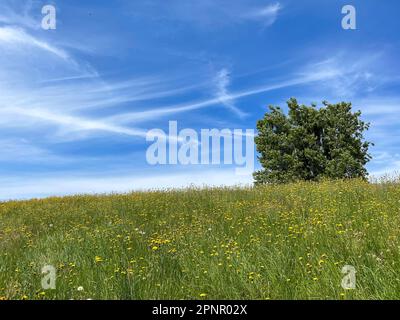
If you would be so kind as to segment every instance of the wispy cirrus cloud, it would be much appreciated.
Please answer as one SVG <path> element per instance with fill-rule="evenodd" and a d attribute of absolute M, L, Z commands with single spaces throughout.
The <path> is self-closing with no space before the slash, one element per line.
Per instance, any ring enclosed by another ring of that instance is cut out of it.
<path fill-rule="evenodd" d="M 13 25 L 19 26 L 30 29 L 39 29 L 41 25 L 40 19 L 33 17 L 32 12 L 31 12 L 34 5 L 33 1 L 30 0 L 24 1 L 6 0 L 2 0 L 0 4 L 0 24 Z"/>
<path fill-rule="evenodd" d="M 65 51 L 50 44 L 45 41 L 40 40 L 35 37 L 30 35 L 21 28 L 17 27 L 8 27 L 0 27 L 0 46 L 8 48 L 20 49 L 22 45 L 23 46 L 31 47 L 43 50 L 55 55 L 60 58 L 66 60 L 70 59 L 69 54 Z"/>
<path fill-rule="evenodd" d="M 214 1 L 216 0 L 187 1 L 173 0 L 160 4 L 159 1 L 151 0 L 145 3 L 139 3 L 129 4 L 132 10 L 132 14 L 136 16 L 146 17 L 151 15 L 152 19 L 172 22 L 179 21 L 194 26 L 203 28 L 228 26 L 234 24 L 255 22 L 260 23 L 265 26 L 271 26 L 277 19 L 279 14 L 283 7 L 278 1 L 274 3 L 270 2 L 260 6 L 260 1 L 248 0 L 240 0 L 234 1 L 226 0 Z M 158 8 L 163 7 L 159 14 L 155 17 L 154 12 L 155 8 Z"/>
<path fill-rule="evenodd" d="M 217 97 L 223 105 L 224 105 L 231 111 L 241 118 L 243 118 L 246 114 L 237 107 L 235 105 L 233 99 L 228 91 L 228 85 L 229 87 L 231 81 L 230 76 L 230 74 L 228 70 L 224 68 L 218 72 L 216 78 L 215 76 L 216 93 Z"/>
<path fill-rule="evenodd" d="M 351 53 L 347 53 L 339 52 L 334 54 L 330 57 L 312 66 L 307 67 L 304 72 L 305 75 L 318 76 L 318 74 L 331 74 L 334 76 L 328 81 L 320 83 L 321 89 L 325 89 L 333 95 L 350 98 L 363 94 L 367 94 L 372 92 L 379 87 L 384 84 L 395 80 L 395 75 L 390 75 L 381 61 L 385 55 L 384 51 L 373 52 L 362 54 L 358 54 L 357 58 L 353 58 Z"/>
<path fill-rule="evenodd" d="M 236 114 L 243 114 L 243 112 L 235 107 L 234 103 L 240 99 L 269 92 L 291 87 L 304 86 L 316 83 L 324 83 L 328 84 L 336 81 L 339 77 L 343 76 L 342 70 L 326 67 L 324 62 L 319 61 L 314 63 L 310 63 L 306 66 L 297 70 L 290 74 L 285 78 L 274 81 L 270 81 L 264 84 L 236 91 L 227 92 L 226 87 L 229 81 L 227 78 L 227 72 L 226 70 L 219 74 L 219 79 L 217 82 L 218 93 L 217 97 L 191 102 L 165 106 L 158 108 L 150 109 L 143 111 L 125 113 L 113 116 L 110 119 L 119 123 L 139 123 L 151 119 L 155 119 L 182 113 L 206 108 L 217 105 L 227 106 Z M 351 70 L 348 70 L 349 74 L 351 74 Z"/>
<path fill-rule="evenodd" d="M 21 123 L 25 129 L 29 123 L 33 127 L 44 126 L 55 126 L 59 135 L 69 136 L 74 132 L 86 132 L 88 137 L 104 133 L 142 137 L 146 137 L 146 130 L 132 127 L 131 124 L 160 119 L 168 115 L 173 116 L 180 113 L 192 111 L 217 105 L 228 107 L 235 115 L 244 116 L 243 112 L 235 106 L 234 102 L 242 98 L 288 87 L 309 84 L 316 81 L 324 81 L 336 76 L 336 73 L 319 71 L 311 74 L 303 74 L 272 83 L 233 92 L 228 92 L 227 88 L 230 82 L 230 77 L 227 69 L 222 69 L 215 78 L 216 96 L 204 100 L 154 108 L 148 106 L 143 111 L 142 103 L 146 101 L 151 103 L 160 98 L 168 96 L 177 96 L 182 92 L 196 88 L 196 84 L 189 85 L 185 88 L 165 87 L 163 83 L 158 80 L 142 79 L 127 81 L 112 82 L 96 81 L 90 82 L 62 81 L 36 89 L 24 89 L 8 88 L 8 95 L 0 97 L 0 113 L 2 117 L 1 121 L 5 127 L 18 127 Z M 126 112 L 122 109 L 113 109 L 122 104 L 131 104 L 136 102 L 136 108 L 142 111 Z M 111 108 L 112 115 L 100 117 L 89 111 Z M 71 96 L 69 92 L 76 92 Z M 171 83 L 166 79 L 165 83 Z M 79 135 L 79 140 L 83 137 Z"/>
<path fill-rule="evenodd" d="M 26 0 L 22 1 L 12 0 L 3 0 L 0 4 L 0 48 L 2 52 L 0 55 L 0 63 L 6 66 L 9 64 L 23 64 L 27 63 L 26 55 L 29 54 L 31 60 L 35 59 L 35 64 L 38 64 L 37 69 L 39 69 L 41 63 L 49 63 L 52 58 L 51 64 L 56 64 L 53 69 L 69 69 L 74 71 L 74 76 L 85 74 L 95 75 L 96 73 L 89 63 L 85 62 L 80 63 L 70 52 L 70 49 L 79 51 L 79 48 L 72 45 L 67 46 L 58 44 L 59 37 L 54 37 L 54 33 L 45 33 L 41 32 L 42 8 L 45 4 L 35 0 Z M 5 67 L 3 71 L 11 72 Z"/>
<path fill-rule="evenodd" d="M 135 123 L 144 123 L 149 120 L 156 120 L 165 117 L 218 105 L 226 107 L 241 118 L 246 114 L 238 108 L 236 104 L 240 99 L 289 87 L 306 86 L 316 82 L 342 95 L 344 89 L 355 92 L 359 89 L 362 76 L 365 72 L 365 65 L 375 60 L 369 55 L 360 58 L 357 64 L 347 65 L 343 63 L 338 55 L 328 59 L 309 64 L 294 71 L 285 78 L 269 81 L 264 84 L 234 91 L 227 90 L 232 80 L 228 69 L 221 69 L 213 80 L 215 87 L 214 97 L 206 98 L 202 100 L 177 103 L 171 105 L 165 104 L 154 108 L 155 100 L 169 97 L 173 97 L 179 100 L 180 94 L 203 87 L 195 82 L 180 86 L 169 79 L 161 79 L 157 77 L 140 78 L 126 81 L 107 81 L 100 79 L 97 73 L 83 73 L 73 76 L 66 76 L 59 78 L 42 79 L 42 87 L 26 89 L 6 88 L 7 96 L 0 97 L 0 103 L 3 107 L 1 111 L 4 118 L 9 120 L 23 117 L 44 123 L 52 123 L 60 127 L 62 133 L 84 131 L 93 133 L 100 132 L 107 132 L 113 134 L 122 134 L 141 137 L 145 136 L 144 130 L 130 127 Z M 0 28 L 0 44 L 10 42 L 18 46 L 33 46 L 51 55 L 55 55 L 61 59 L 68 58 L 68 54 L 60 49 L 53 47 L 30 36 L 21 29 L 8 27 Z M 97 110 L 105 108 L 116 109 L 103 116 L 94 115 L 90 110 Z M 130 108 L 117 108 L 123 104 Z M 135 111 L 126 112 L 127 109 L 135 109 Z M 279 9 L 270 9 L 273 13 Z M 19 122 L 7 121 L 12 124 Z M 74 95 L 69 94 L 74 91 Z"/>
<path fill-rule="evenodd" d="M 273 24 L 277 19 L 280 12 L 283 8 L 283 7 L 279 2 L 275 2 L 277 3 L 270 4 L 266 6 L 250 10 L 242 16 L 246 19 L 259 21 L 265 26 L 269 26 Z"/>
<path fill-rule="evenodd" d="M 102 118 L 84 113 L 90 109 L 95 109 L 118 106 L 122 104 L 148 101 L 171 96 L 177 96 L 200 85 L 196 84 L 175 88 L 167 88 L 142 82 L 140 86 L 132 83 L 97 81 L 86 85 L 79 80 L 100 78 L 96 70 L 81 70 L 79 64 L 66 50 L 28 33 L 24 28 L 36 29 L 36 24 L 30 14 L 32 3 L 28 1 L 18 13 L 3 4 L 7 16 L 0 16 L 0 22 L 7 24 L 0 27 L 0 45 L 3 49 L 24 52 L 28 49 L 40 51 L 44 54 L 42 61 L 46 60 L 46 55 L 54 56 L 72 66 L 78 73 L 64 75 L 60 77 L 49 77 L 39 80 L 41 84 L 50 84 L 59 83 L 58 85 L 44 86 L 40 88 L 18 88 L 7 86 L 3 88 L 8 94 L 0 98 L 2 121 L 6 126 L 18 126 L 19 121 L 12 120 L 22 119 L 36 125 L 52 124 L 58 126 L 60 132 L 66 133 L 75 131 L 100 132 L 108 132 L 112 134 L 122 134 L 143 137 L 145 131 L 123 125 L 124 121 L 119 121 L 120 117 L 134 118 L 146 120 L 155 111 L 160 111 L 159 115 L 173 114 L 218 104 L 224 105 L 241 117 L 245 114 L 234 105 L 234 100 L 247 95 L 242 93 L 232 97 L 228 91 L 230 76 L 226 70 L 222 70 L 215 79 L 216 91 L 216 98 L 171 108 L 163 107 L 162 110 L 150 109 L 129 114 L 124 113 Z M 220 16 L 225 16 L 231 19 L 253 19 L 257 16 L 274 19 L 281 7 L 277 4 L 265 7 L 257 14 L 242 15 L 242 3 L 238 6 L 216 6 L 211 2 L 206 1 L 199 4 L 190 4 L 198 7 L 200 13 L 204 10 L 209 14 L 210 10 Z M 14 60 L 19 58 L 13 55 Z M 75 93 L 72 97 L 69 92 Z"/>
<path fill-rule="evenodd" d="M 131 136 L 146 137 L 146 131 L 132 128 L 127 128 L 119 126 L 99 120 L 86 118 L 81 116 L 75 116 L 58 112 L 56 113 L 43 108 L 41 109 L 24 108 L 10 107 L 4 107 L 0 109 L 0 113 L 5 117 L 9 116 L 8 121 L 12 116 L 14 119 L 29 118 L 39 120 L 39 121 L 52 123 L 62 127 L 64 131 L 70 132 L 75 131 L 103 131 L 118 134 L 123 134 Z M 35 121 L 36 127 L 39 123 Z"/>
<path fill-rule="evenodd" d="M 58 137 L 61 141 L 94 137 L 107 135 L 122 135 L 145 138 L 147 130 L 124 125 L 116 121 L 111 117 L 98 115 L 99 112 L 103 113 L 120 114 L 123 109 L 141 108 L 140 104 L 153 103 L 159 99 L 178 96 L 203 86 L 195 84 L 177 88 L 176 83 L 171 79 L 161 79 L 157 77 L 146 77 L 127 80 L 107 81 L 94 77 L 79 76 L 45 80 L 40 83 L 38 88 L 36 85 L 29 87 L 11 85 L 0 82 L 0 88 L 5 94 L 0 95 L 0 122 L 3 129 L 19 129 L 25 132 L 42 128 L 42 132 L 56 132 L 52 136 L 53 140 Z"/>

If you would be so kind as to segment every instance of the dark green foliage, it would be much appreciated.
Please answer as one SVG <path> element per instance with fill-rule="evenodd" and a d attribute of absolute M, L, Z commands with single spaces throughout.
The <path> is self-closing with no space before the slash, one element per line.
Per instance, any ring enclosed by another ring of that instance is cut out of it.
<path fill-rule="evenodd" d="M 324 107 L 318 109 L 315 105 L 309 106 L 299 105 L 296 99 L 291 98 L 287 103 L 289 111 L 287 116 L 279 107 L 269 107 L 270 111 L 257 124 L 258 135 L 255 139 L 257 150 L 260 154 L 259 159 L 263 169 L 254 173 L 255 184 L 270 183 L 283 183 L 301 180 L 318 180 L 322 178 L 338 179 L 345 178 L 366 178 L 368 174 L 365 165 L 371 158 L 368 153 L 368 149 L 371 143 L 364 140 L 363 132 L 369 128 L 369 124 L 360 120 L 361 112 L 352 112 L 351 103 L 330 104 L 323 101 Z"/>

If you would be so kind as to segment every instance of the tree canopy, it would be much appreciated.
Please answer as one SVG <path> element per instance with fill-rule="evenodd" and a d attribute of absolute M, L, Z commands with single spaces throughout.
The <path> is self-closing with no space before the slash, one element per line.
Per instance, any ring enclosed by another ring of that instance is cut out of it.
<path fill-rule="evenodd" d="M 307 180 L 314 181 L 323 178 L 337 179 L 346 178 L 367 178 L 368 174 L 365 166 L 371 158 L 368 152 L 369 147 L 372 143 L 364 140 L 363 132 L 369 129 L 369 124 L 362 121 L 360 111 L 352 112 L 352 104 L 344 102 L 333 104 L 323 101 L 323 107 L 299 105 L 296 99 L 292 98 L 287 103 L 289 111 L 286 115 L 280 107 L 269 106 L 269 110 L 262 119 L 257 122 L 258 135 L 254 137 L 262 169 L 254 173 L 255 184 L 274 183 L 283 183 L 301 180 Z"/>

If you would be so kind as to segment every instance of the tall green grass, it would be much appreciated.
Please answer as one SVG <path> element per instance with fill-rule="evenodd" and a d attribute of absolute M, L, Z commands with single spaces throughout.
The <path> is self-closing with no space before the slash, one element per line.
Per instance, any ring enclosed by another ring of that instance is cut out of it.
<path fill-rule="evenodd" d="M 118 195 L 80 196 L 0 203 L 0 299 L 396 299 L 400 298 L 400 183 L 371 184 L 355 180 L 317 183 L 303 183 L 255 188 L 220 188 L 200 190 L 192 189 L 178 191 L 146 192 Z M 46 265 L 52 265 L 57 269 L 56 290 L 43 290 L 41 268 Z M 341 287 L 343 265 L 352 265 L 356 270 L 356 290 L 346 290 Z"/>

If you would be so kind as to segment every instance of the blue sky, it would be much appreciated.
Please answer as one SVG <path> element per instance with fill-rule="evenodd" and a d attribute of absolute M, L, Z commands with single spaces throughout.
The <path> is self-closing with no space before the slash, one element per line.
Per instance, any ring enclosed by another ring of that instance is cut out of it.
<path fill-rule="evenodd" d="M 227 185 L 251 183 L 251 176 L 236 176 L 232 165 L 176 165 L 154 166 L 147 164 L 145 154 L 149 144 L 144 137 L 149 129 L 158 128 L 168 131 L 168 121 L 177 121 L 179 128 L 255 129 L 256 120 L 262 117 L 267 105 L 283 105 L 291 97 L 296 97 L 300 103 L 350 101 L 363 112 L 363 118 L 372 123 L 367 138 L 377 144 L 370 150 L 374 158 L 368 166 L 371 175 L 380 175 L 400 170 L 400 89 L 400 37 L 399 2 L 394 0 L 352 0 L 344 1 L 290 0 L 272 1 L 268 0 L 136 1 L 125 0 L 105 1 L 45 1 L 1 0 L 0 8 L 0 199 L 16 199 L 76 193 L 107 192 L 124 192 L 129 190 L 186 186 L 192 184 Z M 357 30 L 345 30 L 341 28 L 342 6 L 352 4 L 357 9 Z M 43 30 L 41 9 L 48 3 L 57 8 L 57 30 Z"/>

